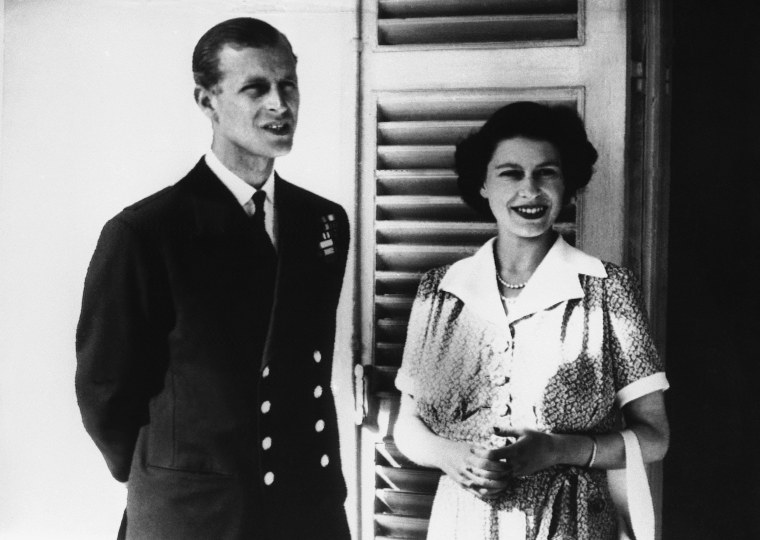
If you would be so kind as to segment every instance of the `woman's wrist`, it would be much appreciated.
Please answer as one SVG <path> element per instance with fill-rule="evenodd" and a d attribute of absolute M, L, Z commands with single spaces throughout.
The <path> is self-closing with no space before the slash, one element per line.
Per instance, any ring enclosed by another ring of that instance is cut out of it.
<path fill-rule="evenodd" d="M 557 464 L 577 466 L 585 467 L 590 466 L 592 456 L 596 462 L 596 455 L 598 452 L 598 442 L 590 436 L 586 435 L 554 435 L 556 448 Z"/>

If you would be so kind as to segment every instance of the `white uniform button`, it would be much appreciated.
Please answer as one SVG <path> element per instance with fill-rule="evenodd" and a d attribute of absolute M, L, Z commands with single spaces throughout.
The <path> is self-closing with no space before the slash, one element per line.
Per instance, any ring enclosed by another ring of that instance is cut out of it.
<path fill-rule="evenodd" d="M 317 363 L 321 362 L 322 356 L 320 351 L 319 350 L 315 350 L 313 353 L 313 358 L 316 363 Z"/>
<path fill-rule="evenodd" d="M 327 466 L 329 463 L 329 456 L 326 454 L 322 456 L 320 462 L 322 467 L 327 467 Z"/>
<path fill-rule="evenodd" d="M 325 422 L 321 419 L 317 421 L 315 425 L 315 429 L 317 432 L 321 432 L 324 430 L 325 426 Z"/>
<path fill-rule="evenodd" d="M 268 401 L 264 401 L 261 406 L 261 412 L 265 414 L 269 412 L 271 408 L 271 403 Z"/>
<path fill-rule="evenodd" d="M 271 437 L 265 437 L 262 441 L 262 448 L 265 450 L 271 449 L 272 441 Z"/>
<path fill-rule="evenodd" d="M 263 369 L 262 374 L 262 378 L 266 378 L 269 376 L 270 370 L 269 366 L 267 366 Z"/>
<path fill-rule="evenodd" d="M 273 484 L 275 479 L 274 474 L 273 472 L 267 472 L 264 476 L 264 483 L 268 486 Z"/>
<path fill-rule="evenodd" d="M 314 397 L 317 398 L 321 397 L 323 392 L 323 390 L 321 386 L 319 385 L 317 385 L 314 390 Z"/>

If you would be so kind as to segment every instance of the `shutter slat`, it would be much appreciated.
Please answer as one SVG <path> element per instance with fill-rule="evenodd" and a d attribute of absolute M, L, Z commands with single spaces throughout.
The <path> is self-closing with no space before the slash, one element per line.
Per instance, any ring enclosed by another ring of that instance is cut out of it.
<path fill-rule="evenodd" d="M 429 519 L 431 512 L 434 495 L 430 494 L 412 493 L 401 491 L 386 489 L 377 489 L 375 495 L 385 508 L 381 509 L 383 514 L 391 513 L 395 515 L 408 516 Z"/>
<path fill-rule="evenodd" d="M 377 220 L 413 220 L 436 221 L 482 221 L 486 219 L 471 208 L 458 196 L 379 196 L 376 198 L 377 214 Z"/>
<path fill-rule="evenodd" d="M 379 295 L 375 297 L 375 305 L 376 317 L 380 318 L 397 317 L 404 317 L 408 318 L 412 306 L 413 300 L 413 296 L 391 295 Z"/>
<path fill-rule="evenodd" d="M 413 246 L 403 245 L 377 245 L 377 268 L 392 270 L 413 271 L 421 271 L 440 266 L 450 264 L 460 259 L 471 255 L 477 250 L 477 246 L 439 246 L 417 245 Z"/>
<path fill-rule="evenodd" d="M 383 93 L 378 96 L 378 120 L 383 121 L 448 121 L 471 120 L 483 122 L 496 110 L 509 103 L 528 100 L 551 105 L 562 105 L 575 108 L 578 99 L 577 91 L 573 89 L 545 89 L 531 91 L 518 89 L 506 91 L 481 91 L 476 94 L 455 94 L 443 91 L 392 93 Z"/>
<path fill-rule="evenodd" d="M 411 145 L 424 143 L 429 144 L 452 145 L 458 142 L 481 127 L 484 122 L 472 120 L 456 120 L 454 121 L 415 121 L 393 122 L 380 122 L 378 126 L 379 144 L 388 145 Z"/>
<path fill-rule="evenodd" d="M 379 18 L 425 17 L 429 16 L 454 15 L 513 14 L 536 13 L 573 13 L 577 11 L 577 0 L 378 0 Z"/>
<path fill-rule="evenodd" d="M 405 19 L 378 19 L 378 40 L 383 45 L 455 44 L 460 43 L 497 43 L 563 40 L 577 39 L 578 19 L 576 14 L 558 14 L 554 15 L 499 15 L 413 18 Z"/>
<path fill-rule="evenodd" d="M 384 271 L 380 270 L 376 272 L 376 293 L 381 295 L 384 294 L 398 294 L 413 297 L 415 294 L 420 280 L 422 276 L 422 272 L 412 272 Z"/>
<path fill-rule="evenodd" d="M 440 471 L 429 469 L 404 469 L 377 465 L 376 468 L 376 474 L 383 482 L 387 487 L 386 489 L 417 493 L 428 493 L 435 490 L 439 479 L 442 473 Z"/>
<path fill-rule="evenodd" d="M 407 221 L 390 221 L 385 220 L 376 222 L 376 235 L 378 243 L 389 244 L 405 244 L 470 245 L 479 246 L 496 234 L 497 229 L 495 223 L 485 222 L 465 222 Z"/>
<path fill-rule="evenodd" d="M 433 194 L 451 196 L 458 196 L 459 192 L 456 184 L 457 176 L 453 170 L 447 169 L 430 169 L 426 170 L 378 170 L 376 174 L 377 182 L 377 195 L 428 195 Z"/>
<path fill-rule="evenodd" d="M 378 536 L 375 538 L 383 538 L 383 534 L 387 538 L 392 539 L 396 539 L 400 538 L 412 540 L 424 540 L 426 535 L 429 521 L 428 519 L 390 514 L 375 514 L 375 520 Z"/>
<path fill-rule="evenodd" d="M 402 352 L 406 335 L 407 319 L 403 318 L 384 318 L 376 321 L 377 333 L 376 338 L 378 347 L 387 347 L 389 354 L 393 357 L 400 356 Z"/>
<path fill-rule="evenodd" d="M 442 168 L 451 168 L 454 164 L 455 145 L 429 145 L 425 146 L 411 145 L 380 145 L 378 149 L 378 167 L 385 169 L 419 169 Z"/>
<path fill-rule="evenodd" d="M 406 328 L 408 319 L 400 319 L 398 324 L 387 322 L 394 319 L 382 319 L 377 322 L 378 338 L 375 351 L 376 366 L 393 367 L 400 367 L 404 346 L 404 341 L 406 334 Z"/>
<path fill-rule="evenodd" d="M 383 441 L 375 444 L 375 448 L 378 464 L 384 464 L 398 468 L 413 469 L 418 468 L 432 470 L 436 470 L 419 466 L 410 460 L 403 454 L 398 449 L 392 437 L 385 437 Z"/>

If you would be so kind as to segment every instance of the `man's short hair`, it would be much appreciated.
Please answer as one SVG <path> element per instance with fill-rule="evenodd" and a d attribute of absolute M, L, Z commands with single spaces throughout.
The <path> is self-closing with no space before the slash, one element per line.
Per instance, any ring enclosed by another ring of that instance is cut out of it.
<path fill-rule="evenodd" d="M 219 69 L 219 53 L 226 44 L 237 49 L 249 47 L 258 49 L 265 48 L 271 48 L 286 45 L 295 58 L 290 42 L 284 34 L 269 24 L 261 20 L 248 17 L 242 17 L 226 20 L 216 25 L 207 31 L 199 40 L 194 50 L 192 60 L 192 66 L 195 83 L 206 89 L 211 89 L 221 80 L 221 73 Z"/>

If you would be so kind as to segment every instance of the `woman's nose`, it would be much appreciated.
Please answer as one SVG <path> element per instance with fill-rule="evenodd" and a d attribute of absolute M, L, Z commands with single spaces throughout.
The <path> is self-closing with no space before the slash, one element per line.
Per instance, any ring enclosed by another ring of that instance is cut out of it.
<path fill-rule="evenodd" d="M 529 196 L 535 195 L 540 192 L 539 187 L 537 180 L 532 175 L 527 175 L 523 180 L 521 187 L 521 191 L 525 194 Z"/>

